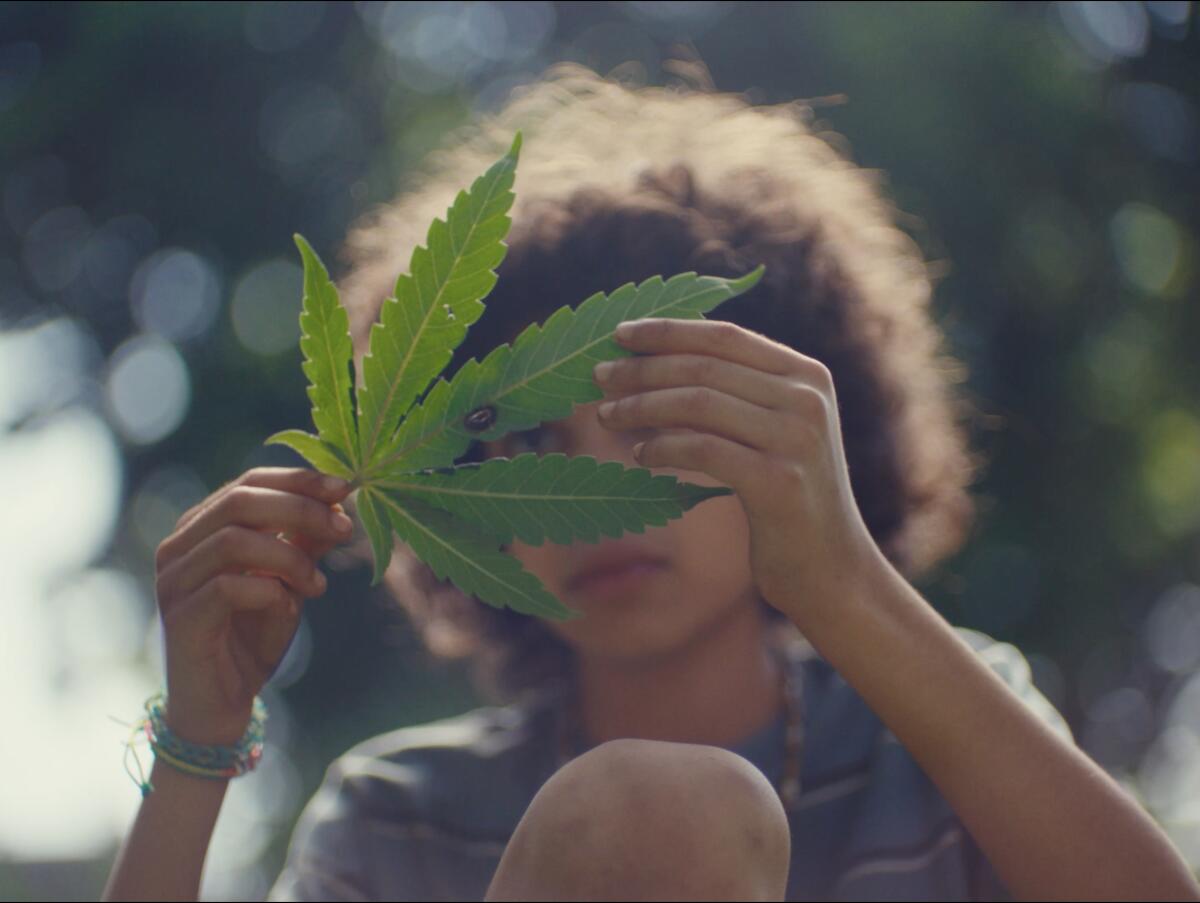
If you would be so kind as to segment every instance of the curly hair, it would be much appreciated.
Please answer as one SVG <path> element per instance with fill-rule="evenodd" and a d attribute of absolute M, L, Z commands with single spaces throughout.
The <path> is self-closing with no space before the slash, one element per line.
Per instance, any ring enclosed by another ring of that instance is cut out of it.
<path fill-rule="evenodd" d="M 576 64 L 561 64 L 514 92 L 502 109 L 458 130 L 396 199 L 365 214 L 350 231 L 340 254 L 348 269 L 339 284 L 359 359 L 366 352 L 370 326 L 432 218 L 443 215 L 456 193 L 504 153 L 518 128 L 525 134 L 506 253 L 483 318 L 456 351 L 450 370 L 487 352 L 562 306 L 631 281 L 686 271 L 733 278 L 765 263 L 765 276 L 749 293 L 718 308 L 709 318 L 729 320 L 822 361 L 833 374 L 851 485 L 867 528 L 889 561 L 911 580 L 961 548 L 977 511 L 968 489 L 985 462 L 969 448 L 967 421 L 978 412 L 954 386 L 965 380 L 965 366 L 946 352 L 929 310 L 935 274 L 914 240 L 897 226 L 904 216 L 885 199 L 878 174 L 851 163 L 836 136 L 814 130 L 811 108 L 802 102 L 754 107 L 742 97 L 685 84 L 653 88 L 608 80 Z M 472 657 L 477 690 L 498 701 L 564 674 L 573 653 L 540 620 L 482 604 L 442 581 L 400 543 L 385 579 L 391 594 L 409 615 L 429 652 L 438 657 Z M 763 602 L 776 630 L 784 617 Z M 478 443 L 461 460 L 480 460 Z"/>

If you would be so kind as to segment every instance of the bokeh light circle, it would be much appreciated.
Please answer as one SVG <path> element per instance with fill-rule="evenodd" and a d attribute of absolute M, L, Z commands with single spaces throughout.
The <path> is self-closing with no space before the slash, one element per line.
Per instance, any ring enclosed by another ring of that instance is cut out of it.
<path fill-rule="evenodd" d="M 253 267 L 239 279 L 234 289 L 231 304 L 231 314 L 234 331 L 238 339 L 248 350 L 261 355 L 274 355 L 295 348 L 300 338 L 299 316 L 302 304 L 303 274 L 298 264 L 282 259 L 272 259 Z"/>
<path fill-rule="evenodd" d="M 185 362 L 173 345 L 157 336 L 144 334 L 131 338 L 116 349 L 111 357 L 105 385 L 105 401 L 110 418 L 127 442 L 144 445 L 159 441 L 174 431 L 184 419 L 190 400 L 190 376 Z"/>

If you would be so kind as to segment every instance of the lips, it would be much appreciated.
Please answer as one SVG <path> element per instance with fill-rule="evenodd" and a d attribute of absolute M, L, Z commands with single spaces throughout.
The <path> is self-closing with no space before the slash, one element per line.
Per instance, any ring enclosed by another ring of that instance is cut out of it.
<path fill-rule="evenodd" d="M 582 566 L 567 582 L 567 589 L 574 590 L 594 578 L 617 573 L 632 565 L 639 564 L 660 567 L 666 564 L 665 558 L 646 552 L 636 550 L 616 548 L 598 553 L 586 560 Z"/>

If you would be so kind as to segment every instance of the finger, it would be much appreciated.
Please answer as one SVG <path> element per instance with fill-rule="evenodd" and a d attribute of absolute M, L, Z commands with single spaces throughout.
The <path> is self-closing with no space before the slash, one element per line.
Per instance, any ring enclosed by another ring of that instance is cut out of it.
<path fill-rule="evenodd" d="M 235 525 L 278 533 L 304 534 L 325 541 L 337 541 L 349 539 L 353 526 L 343 513 L 333 511 L 329 502 L 291 492 L 250 485 L 239 485 L 230 488 L 216 501 L 195 515 L 190 522 L 167 538 L 160 546 L 160 565 L 170 563 L 225 526 Z"/>
<path fill-rule="evenodd" d="M 635 449 L 635 456 L 641 465 L 648 468 L 664 467 L 700 472 L 711 476 L 744 497 L 747 489 L 746 481 L 761 468 L 762 459 L 759 454 L 738 443 L 710 434 L 692 432 L 663 433 L 640 444 Z"/>
<path fill-rule="evenodd" d="M 314 561 L 318 561 L 339 545 L 349 541 L 352 536 L 353 528 L 345 534 L 339 534 L 334 540 L 324 536 L 314 536 L 302 533 L 281 532 L 277 534 L 279 538 L 291 543 L 304 552 Z M 345 510 L 341 504 L 335 504 L 330 507 L 337 513 L 346 514 Z"/>
<path fill-rule="evenodd" d="M 780 419 L 779 413 L 706 387 L 691 386 L 648 391 L 602 404 L 596 410 L 601 423 L 610 429 L 663 428 L 683 428 L 710 433 L 759 451 L 771 450 L 779 441 Z"/>
<path fill-rule="evenodd" d="M 185 598 L 218 573 L 243 573 L 250 571 L 279 576 L 301 596 L 316 596 L 325 590 L 325 582 L 310 557 L 295 546 L 278 538 L 240 526 L 230 525 L 222 528 L 165 568 L 157 578 L 160 601 Z"/>
<path fill-rule="evenodd" d="M 170 619 L 173 623 L 187 622 L 191 625 L 210 628 L 218 628 L 230 613 L 237 611 L 264 610 L 277 605 L 282 612 L 291 608 L 291 596 L 283 584 L 273 577 L 221 573 L 215 575 L 201 586 L 171 614 Z"/>
<path fill-rule="evenodd" d="M 671 318 L 647 318 L 619 324 L 613 338 L 622 346 L 636 352 L 689 352 L 714 356 L 750 367 L 779 375 L 815 374 L 815 367 L 824 367 L 819 362 L 767 337 L 730 322 L 709 320 L 686 320 Z"/>
<path fill-rule="evenodd" d="M 171 624 L 185 624 L 185 634 L 189 637 L 211 636 L 221 631 L 230 617 L 239 613 L 257 612 L 264 616 L 255 624 L 247 646 L 240 642 L 229 642 L 226 648 L 243 674 L 250 675 L 259 682 L 265 682 L 277 667 L 293 637 L 300 620 L 300 604 L 276 578 L 221 574 L 210 580 L 177 609 L 170 619 Z"/>
<path fill-rule="evenodd" d="M 184 527 L 200 514 L 221 500 L 227 493 L 240 486 L 253 486 L 304 495 L 330 503 L 342 501 L 350 493 L 350 484 L 345 481 L 308 468 L 258 467 L 247 471 L 223 486 L 184 513 L 177 524 L 177 529 Z"/>
<path fill-rule="evenodd" d="M 794 380 L 709 355 L 685 354 L 656 354 L 602 362 L 593 370 L 597 383 L 608 396 L 618 397 L 647 390 L 695 385 L 708 387 L 766 408 L 778 410 L 787 406 Z"/>

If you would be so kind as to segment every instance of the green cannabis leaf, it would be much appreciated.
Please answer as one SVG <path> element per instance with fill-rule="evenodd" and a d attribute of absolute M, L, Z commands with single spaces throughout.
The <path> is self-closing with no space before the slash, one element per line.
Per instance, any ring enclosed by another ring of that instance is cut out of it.
<path fill-rule="evenodd" d="M 575 308 L 561 307 L 541 325 L 531 324 L 511 343 L 498 346 L 481 361 L 469 359 L 448 381 L 440 376 L 469 328 L 485 311 L 483 300 L 497 282 L 495 269 L 504 258 L 521 136 L 518 132 L 508 153 L 455 198 L 444 221 L 436 218 L 371 330 L 355 393 L 351 380 L 352 347 L 348 316 L 323 263 L 302 236 L 294 236 L 305 266 L 300 346 L 316 434 L 291 429 L 270 436 L 265 443 L 288 445 L 319 470 L 349 480 L 357 489 L 356 508 L 373 550 L 375 585 L 390 563 L 395 534 L 441 578 L 490 605 L 563 621 L 578 616 L 500 547 L 516 538 L 529 544 L 591 542 L 666 523 L 705 499 L 733 493 L 729 488 L 700 486 L 588 456 L 525 455 L 454 466 L 473 441 L 492 441 L 510 432 L 568 416 L 573 406 L 603 398 L 591 375 L 595 363 L 631 355 L 612 338 L 619 322 L 647 317 L 695 318 L 756 285 L 764 267 L 735 280 L 686 273 L 594 294 Z"/>

